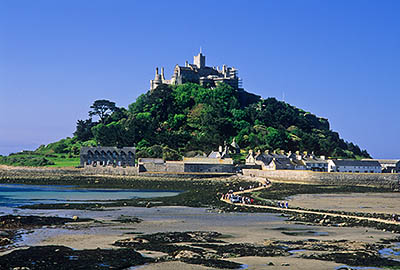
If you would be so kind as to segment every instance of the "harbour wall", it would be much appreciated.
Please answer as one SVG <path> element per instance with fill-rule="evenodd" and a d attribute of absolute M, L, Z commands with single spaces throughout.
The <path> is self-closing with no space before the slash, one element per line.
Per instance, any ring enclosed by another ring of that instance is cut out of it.
<path fill-rule="evenodd" d="M 267 170 L 243 169 L 242 171 L 244 176 L 260 178 L 267 178 L 273 181 L 292 183 L 314 184 L 337 185 L 353 185 L 387 187 L 398 188 L 400 180 L 400 174 L 382 173 L 351 173 L 329 172 L 317 172 L 301 170 Z"/>
<path fill-rule="evenodd" d="M 83 176 L 102 176 L 119 177 L 123 176 L 132 177 L 146 177 L 173 178 L 188 178 L 192 179 L 203 178 L 226 178 L 234 175 L 233 173 L 215 172 L 206 172 L 202 173 L 198 172 L 177 172 L 173 165 L 169 168 L 174 170 L 172 171 L 155 171 L 139 172 L 139 167 L 113 167 L 109 166 L 105 167 L 101 166 L 91 167 L 93 166 L 87 166 L 83 168 L 75 168 L 71 167 L 57 168 L 29 167 L 19 167 L 0 165 L 0 180 L 15 179 L 49 179 L 47 180 L 56 179 L 70 179 Z"/>

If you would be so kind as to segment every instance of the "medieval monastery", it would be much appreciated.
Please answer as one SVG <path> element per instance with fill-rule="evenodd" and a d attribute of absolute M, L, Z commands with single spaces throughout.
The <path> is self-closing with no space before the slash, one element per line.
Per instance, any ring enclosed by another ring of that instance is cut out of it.
<path fill-rule="evenodd" d="M 231 86 L 235 89 L 239 89 L 241 85 L 241 81 L 237 75 L 237 69 L 223 65 L 222 70 L 217 67 L 206 67 L 206 59 L 204 55 L 200 52 L 197 56 L 194 56 L 193 64 L 189 64 L 187 60 L 184 66 L 179 66 L 178 64 L 175 66 L 173 75 L 170 80 L 166 80 L 164 74 L 164 68 L 161 68 L 161 74 L 157 66 L 156 70 L 155 79 L 150 81 L 150 90 L 154 90 L 158 86 L 162 84 L 166 84 L 175 85 L 183 84 L 189 82 L 196 83 L 208 88 L 211 87 L 215 87 L 219 83 L 223 82 Z"/>

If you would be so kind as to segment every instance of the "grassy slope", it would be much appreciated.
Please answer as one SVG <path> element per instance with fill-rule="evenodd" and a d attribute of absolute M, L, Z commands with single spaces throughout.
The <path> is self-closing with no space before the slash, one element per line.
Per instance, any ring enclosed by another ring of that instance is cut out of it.
<path fill-rule="evenodd" d="M 47 158 L 55 163 L 54 165 L 48 165 L 45 167 L 75 167 L 79 165 L 80 164 L 80 160 L 79 157 L 74 157 L 70 158 L 66 157 L 67 158 L 55 157 L 54 157 Z"/>

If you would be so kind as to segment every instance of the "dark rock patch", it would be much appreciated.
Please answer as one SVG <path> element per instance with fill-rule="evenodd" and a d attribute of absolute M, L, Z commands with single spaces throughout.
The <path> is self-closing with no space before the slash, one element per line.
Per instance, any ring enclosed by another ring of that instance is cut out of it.
<path fill-rule="evenodd" d="M 85 269 L 89 270 L 94 269 L 122 269 L 137 265 L 141 265 L 147 262 L 151 262 L 152 259 L 142 257 L 139 253 L 131 249 L 114 249 L 104 250 L 100 249 L 90 250 L 74 250 L 70 248 L 62 246 L 38 246 L 22 250 L 16 250 L 0 257 L 0 269 L 12 269 L 17 268 L 34 270 L 38 269 L 43 270 L 56 270 Z"/>
<path fill-rule="evenodd" d="M 186 263 L 202 265 L 208 267 L 224 269 L 239 269 L 241 266 L 241 264 L 234 262 L 224 260 L 216 259 L 212 259 L 194 258 L 185 258 L 180 260 Z"/>
<path fill-rule="evenodd" d="M 59 225 L 63 225 L 69 222 L 77 222 L 77 219 L 67 218 L 55 217 L 33 216 L 23 216 L 5 215 L 0 217 L 0 229 L 4 229 L 8 230 L 15 229 L 24 229 L 39 228 L 43 226 Z M 91 219 L 78 219 L 82 222 L 84 221 L 88 221 Z"/>
<path fill-rule="evenodd" d="M 184 242 L 201 243 L 222 243 L 225 241 L 215 239 L 222 235 L 217 232 L 195 231 L 191 231 L 187 232 L 172 232 L 158 233 L 143 235 L 133 238 L 139 242 L 146 242 L 163 244 L 168 243 L 180 243 Z M 121 240 L 124 241 L 126 240 Z"/>
<path fill-rule="evenodd" d="M 3 250 L 13 243 L 18 238 L 21 233 L 17 231 L 23 229 L 28 230 L 38 228 L 45 226 L 60 226 L 70 222 L 79 222 L 88 221 L 92 219 L 67 218 L 55 217 L 31 216 L 9 215 L 0 216 L 0 250 Z"/>
<path fill-rule="evenodd" d="M 142 219 L 135 217 L 125 216 L 121 216 L 117 219 L 111 221 L 127 224 L 132 224 L 139 223 L 143 221 Z"/>
<path fill-rule="evenodd" d="M 381 257 L 378 253 L 369 251 L 353 251 L 349 252 L 336 252 L 332 253 L 320 254 L 302 255 L 301 258 L 312 259 L 331 261 L 334 261 L 338 263 L 343 263 L 347 265 L 359 266 L 368 267 L 396 267 L 397 270 L 400 266 L 400 262 Z"/>

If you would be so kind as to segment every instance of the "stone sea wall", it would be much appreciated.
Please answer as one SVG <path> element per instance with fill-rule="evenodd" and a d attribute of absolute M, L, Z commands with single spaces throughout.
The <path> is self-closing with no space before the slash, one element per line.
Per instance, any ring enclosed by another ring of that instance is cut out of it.
<path fill-rule="evenodd" d="M 99 166 L 95 167 L 88 166 L 84 168 L 75 168 L 71 167 L 65 168 L 54 168 L 32 167 L 22 167 L 4 166 L 0 166 L 0 178 L 24 178 L 28 177 L 37 178 L 48 178 L 70 176 L 97 175 L 138 175 L 138 171 L 137 167 L 125 167 L 127 168 L 119 167 L 103 167 Z"/>
<path fill-rule="evenodd" d="M 139 174 L 138 171 L 138 167 L 117 167 L 108 166 L 106 167 L 99 166 L 95 167 L 88 166 L 80 170 L 83 175 L 119 175 L 134 176 Z"/>
<path fill-rule="evenodd" d="M 94 167 L 88 166 L 84 168 L 54 168 L 32 167 L 17 167 L 0 165 L 0 179 L 27 179 L 25 178 L 34 179 L 68 179 L 68 177 L 75 178 L 81 176 L 108 176 L 112 177 L 127 176 L 137 176 L 139 177 L 144 176 L 164 178 L 210 178 L 229 177 L 233 175 L 232 173 L 210 172 L 205 173 L 187 172 L 179 172 L 179 168 L 174 167 L 182 165 L 170 163 L 168 167 L 171 171 L 166 170 L 155 172 L 157 171 L 149 172 L 138 172 L 138 167 L 104 167 L 100 166 Z"/>
<path fill-rule="evenodd" d="M 374 173 L 342 173 L 336 172 L 332 173 L 324 172 L 318 172 L 299 170 L 279 170 L 273 171 L 249 169 L 243 169 L 243 175 L 249 177 L 269 178 L 268 179 L 282 182 L 295 183 L 317 184 L 336 185 L 358 185 L 369 186 L 392 187 L 398 187 L 400 180 L 400 174 Z"/>

